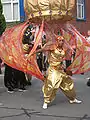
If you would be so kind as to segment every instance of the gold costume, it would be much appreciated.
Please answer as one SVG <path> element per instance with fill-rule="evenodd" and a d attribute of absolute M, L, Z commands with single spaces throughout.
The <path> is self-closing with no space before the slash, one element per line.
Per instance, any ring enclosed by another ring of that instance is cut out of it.
<path fill-rule="evenodd" d="M 49 103 L 53 101 L 55 97 L 56 93 L 59 87 L 63 92 L 70 100 L 74 100 L 76 97 L 76 95 L 74 89 L 74 84 L 72 80 L 64 71 L 62 67 L 62 63 L 63 59 L 65 56 L 65 52 L 63 50 L 55 49 L 53 52 L 52 50 L 49 56 L 49 66 L 47 80 L 45 80 L 45 82 L 42 91 L 43 89 L 44 97 L 44 101 L 45 103 Z"/>
<path fill-rule="evenodd" d="M 24 0 L 24 8 L 26 13 L 28 17 L 28 19 L 34 19 L 34 17 L 36 22 L 36 18 L 43 18 L 47 20 L 51 20 L 51 19 L 55 20 L 59 19 L 64 20 L 71 20 L 73 17 L 75 10 L 74 12 L 75 2 L 77 1 L 73 0 Z"/>

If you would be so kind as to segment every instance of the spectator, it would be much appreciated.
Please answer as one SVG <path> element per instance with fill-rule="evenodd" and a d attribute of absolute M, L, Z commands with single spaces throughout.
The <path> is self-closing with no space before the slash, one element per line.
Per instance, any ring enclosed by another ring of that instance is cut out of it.
<path fill-rule="evenodd" d="M 88 30 L 87 35 L 88 33 L 88 37 L 86 38 L 89 43 L 90 41 L 90 30 Z M 87 82 L 87 86 L 89 86 L 90 88 L 90 77 L 89 77 Z"/>
<path fill-rule="evenodd" d="M 66 64 L 66 68 L 67 68 L 71 65 L 71 61 L 72 57 L 71 59 L 72 55 L 71 50 L 68 49 L 66 52 L 66 61 L 65 59 Z"/>
<path fill-rule="evenodd" d="M 25 75 L 24 73 L 11 67 L 6 64 L 5 63 L 5 67 L 4 78 L 4 84 L 7 89 L 8 89 L 7 92 L 12 93 L 13 93 L 16 88 L 20 90 L 18 91 L 25 91 L 26 90 L 25 87 L 25 82 L 24 81 L 26 80 Z"/>
<path fill-rule="evenodd" d="M 2 74 L 1 65 L 2 64 L 2 60 L 0 58 L 0 74 Z"/>
<path fill-rule="evenodd" d="M 12 73 L 13 69 L 12 67 L 11 67 L 6 64 L 5 63 L 5 67 L 4 78 L 4 84 L 7 89 L 8 89 L 7 92 L 12 93 L 14 92 L 14 86 L 15 82 L 14 84 L 15 81 L 13 79 L 13 71 Z"/>

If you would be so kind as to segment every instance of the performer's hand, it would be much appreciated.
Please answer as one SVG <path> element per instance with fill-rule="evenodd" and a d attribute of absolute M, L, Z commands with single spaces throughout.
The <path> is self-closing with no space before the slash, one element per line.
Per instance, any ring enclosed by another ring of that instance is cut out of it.
<path fill-rule="evenodd" d="M 2 62 L 1 65 L 2 68 L 4 66 L 4 62 Z"/>

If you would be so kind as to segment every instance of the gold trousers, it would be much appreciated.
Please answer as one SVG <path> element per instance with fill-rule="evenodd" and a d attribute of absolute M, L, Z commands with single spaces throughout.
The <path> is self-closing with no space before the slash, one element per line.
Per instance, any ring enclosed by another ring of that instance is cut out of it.
<path fill-rule="evenodd" d="M 56 93 L 59 87 L 63 92 L 68 98 L 68 99 L 73 100 L 76 98 L 76 93 L 75 93 L 73 80 L 64 72 L 61 70 L 56 70 L 51 67 L 50 67 L 48 72 L 48 76 L 46 80 L 45 79 L 44 84 L 42 89 L 44 96 L 44 101 L 45 103 L 49 103 L 53 101 L 56 95 Z"/>

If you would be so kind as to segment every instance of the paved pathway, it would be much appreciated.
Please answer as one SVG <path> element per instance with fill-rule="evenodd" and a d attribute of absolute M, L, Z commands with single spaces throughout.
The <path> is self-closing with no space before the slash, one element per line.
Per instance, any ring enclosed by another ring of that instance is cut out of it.
<path fill-rule="evenodd" d="M 45 119 L 50 120 L 90 120 L 90 88 L 86 86 L 87 79 L 85 79 L 89 76 L 89 72 L 82 75 L 74 75 L 73 78 L 75 83 L 75 87 L 77 95 L 77 97 L 83 101 L 82 104 L 69 104 L 69 103 L 67 99 L 60 90 L 58 92 L 56 96 L 56 99 L 52 102 L 47 110 L 43 110 L 42 108 L 43 100 L 43 95 L 41 89 L 43 83 L 41 82 L 43 81 L 38 80 L 33 77 L 32 84 L 32 86 L 29 86 L 27 87 L 28 91 L 24 92 L 25 93 L 16 91 L 16 92 L 12 93 L 14 94 L 7 93 L 7 89 L 4 87 L 3 82 L 3 75 L 4 74 L 0 75 L 0 102 L 4 103 L 3 104 L 3 106 L 0 106 L 0 120 L 47 120 Z"/>

